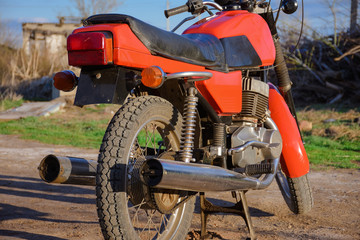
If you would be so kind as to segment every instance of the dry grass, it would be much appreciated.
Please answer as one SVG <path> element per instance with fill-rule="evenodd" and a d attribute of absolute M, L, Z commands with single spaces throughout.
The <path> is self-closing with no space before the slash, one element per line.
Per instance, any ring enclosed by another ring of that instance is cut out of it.
<path fill-rule="evenodd" d="M 307 109 L 298 112 L 299 120 L 305 120 L 311 122 L 314 126 L 310 134 L 314 136 L 328 137 L 334 140 L 342 139 L 346 139 L 352 141 L 360 141 L 360 111 L 352 109 L 345 112 L 338 111 L 334 110 L 312 110 L 314 109 L 306 110 Z"/>
<path fill-rule="evenodd" d="M 29 54 L 20 49 L 13 53 L 10 58 L 7 62 L 8 68 L 8 72 L 7 76 L 2 82 L 3 85 L 14 85 L 18 83 L 23 80 L 27 80 L 36 79 L 53 74 L 54 72 L 59 71 L 63 69 L 68 68 L 67 61 L 67 57 L 66 52 L 61 52 L 57 54 L 47 54 L 47 52 L 42 52 L 36 49 Z"/>
<path fill-rule="evenodd" d="M 19 37 L 13 33 L 11 31 L 0 19 L 0 86 L 11 87 L 15 86 L 24 80 L 29 81 L 38 79 L 42 77 L 51 75 L 56 72 L 66 69 L 71 69 L 68 65 L 67 54 L 66 49 L 61 50 L 55 54 L 50 54 L 46 48 L 36 49 L 34 46 L 29 54 L 23 50 L 18 48 Z M 5 94 L 2 87 L 1 96 L 3 99 Z M 10 99 L 12 98 L 11 94 L 7 93 Z"/>
<path fill-rule="evenodd" d="M 24 50 L 20 49 L 13 49 L 0 44 L 0 100 L 8 99 L 9 100 L 17 100 L 18 96 L 14 93 L 19 86 L 25 81 L 28 83 L 32 81 L 37 80 L 45 76 L 50 76 L 56 72 L 66 69 L 71 69 L 78 74 L 79 70 L 69 66 L 67 60 L 67 53 L 65 50 L 56 54 L 49 54 L 34 49 L 31 54 L 26 54 Z"/>

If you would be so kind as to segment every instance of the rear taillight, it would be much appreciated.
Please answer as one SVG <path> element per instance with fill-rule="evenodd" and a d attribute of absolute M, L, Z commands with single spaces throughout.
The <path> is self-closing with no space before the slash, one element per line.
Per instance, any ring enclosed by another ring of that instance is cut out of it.
<path fill-rule="evenodd" d="M 67 45 L 69 65 L 75 66 L 98 65 L 107 65 L 113 63 L 113 48 L 112 37 L 111 33 L 105 32 L 83 32 L 70 35 L 67 40 Z"/>

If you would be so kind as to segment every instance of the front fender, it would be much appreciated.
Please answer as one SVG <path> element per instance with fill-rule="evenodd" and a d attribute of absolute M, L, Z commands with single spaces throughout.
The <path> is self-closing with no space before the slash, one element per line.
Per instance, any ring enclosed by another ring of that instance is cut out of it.
<path fill-rule="evenodd" d="M 271 112 L 271 117 L 276 124 L 281 134 L 283 143 L 283 147 L 280 161 L 282 169 L 287 176 L 291 178 L 295 178 L 303 176 L 309 172 L 309 162 L 299 131 L 296 121 L 292 115 L 285 101 L 278 91 L 272 86 L 270 86 L 269 99 L 269 109 Z"/>
<path fill-rule="evenodd" d="M 103 67 L 88 66 L 82 68 L 76 93 L 74 105 L 81 106 L 91 104 L 107 103 L 118 104 L 122 104 L 130 92 L 136 85 L 135 75 L 139 74 L 139 72 L 134 70 L 129 69 L 117 66 Z"/>

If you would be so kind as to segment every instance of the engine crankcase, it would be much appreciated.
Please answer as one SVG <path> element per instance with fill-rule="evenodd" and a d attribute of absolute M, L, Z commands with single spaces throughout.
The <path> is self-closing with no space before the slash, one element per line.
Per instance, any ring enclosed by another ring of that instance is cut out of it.
<path fill-rule="evenodd" d="M 240 146 L 250 141 L 257 141 L 267 143 L 272 146 L 270 147 L 259 148 L 255 147 L 248 147 L 243 151 L 232 154 L 232 160 L 233 166 L 243 168 L 247 165 L 255 164 L 259 163 L 264 160 L 269 159 L 274 159 L 280 157 L 281 152 L 282 148 L 282 141 L 280 133 L 278 130 L 267 129 L 262 127 L 242 126 L 237 129 L 232 135 L 231 140 L 231 144 L 232 148 Z"/>

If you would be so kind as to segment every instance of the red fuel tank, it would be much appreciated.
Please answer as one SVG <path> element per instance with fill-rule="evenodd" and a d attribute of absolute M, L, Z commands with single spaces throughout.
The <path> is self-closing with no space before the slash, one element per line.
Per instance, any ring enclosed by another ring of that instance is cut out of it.
<path fill-rule="evenodd" d="M 270 30 L 265 20 L 257 14 L 242 10 L 237 10 L 235 11 L 223 11 L 218 13 L 214 16 L 211 16 L 200 21 L 185 30 L 183 34 L 201 33 L 213 35 L 220 39 L 224 38 L 240 36 L 246 36 L 256 51 L 260 58 L 263 66 L 268 66 L 273 64 L 275 60 L 275 54 L 276 56 L 275 48 Z"/>

